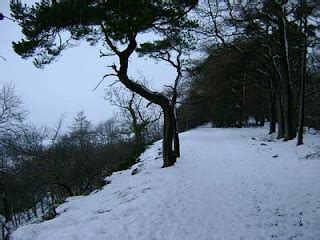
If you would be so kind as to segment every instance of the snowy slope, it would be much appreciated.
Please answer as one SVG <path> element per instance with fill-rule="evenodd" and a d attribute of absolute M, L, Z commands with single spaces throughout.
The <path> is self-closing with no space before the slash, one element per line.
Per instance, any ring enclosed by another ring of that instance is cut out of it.
<path fill-rule="evenodd" d="M 294 142 L 270 141 L 265 128 L 252 129 L 222 129 L 200 128 L 181 135 L 182 156 L 174 167 L 162 169 L 159 155 L 161 143 L 157 142 L 141 156 L 141 162 L 132 168 L 140 167 L 137 175 L 131 175 L 132 169 L 114 174 L 111 178 L 112 183 L 106 186 L 100 191 L 85 197 L 74 197 L 57 209 L 61 215 L 52 220 L 22 227 L 13 234 L 12 240 L 174 240 L 195 240 L 296 239 L 320 240 L 320 156 L 314 153 L 320 150 L 320 136 L 306 135 L 306 145 L 297 147 Z"/>

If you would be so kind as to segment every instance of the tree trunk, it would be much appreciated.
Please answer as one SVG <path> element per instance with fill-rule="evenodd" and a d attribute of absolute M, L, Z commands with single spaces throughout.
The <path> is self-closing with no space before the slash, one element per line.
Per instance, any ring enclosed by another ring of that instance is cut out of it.
<path fill-rule="evenodd" d="M 243 106 L 242 101 L 240 101 L 239 114 L 238 125 L 237 126 L 238 128 L 242 128 L 243 120 Z"/>
<path fill-rule="evenodd" d="M 37 203 L 34 203 L 36 204 L 32 207 L 33 215 L 36 217 L 34 218 L 38 218 L 37 207 Z"/>
<path fill-rule="evenodd" d="M 7 198 L 4 195 L 2 198 L 3 208 L 5 220 L 5 221 L 7 224 L 10 220 L 11 222 L 11 216 L 10 205 Z"/>
<path fill-rule="evenodd" d="M 50 209 L 54 214 L 56 217 L 57 213 L 55 207 L 55 197 L 53 192 L 51 190 L 50 193 L 50 199 L 51 197 L 50 201 L 51 201 L 50 205 L 51 209 Z"/>
<path fill-rule="evenodd" d="M 246 99 L 246 74 L 244 74 L 244 78 L 241 86 L 241 93 L 239 105 L 239 115 L 238 124 L 238 128 L 242 128 L 243 124 L 244 114 L 244 107 Z"/>
<path fill-rule="evenodd" d="M 281 102 L 280 90 L 276 95 L 276 100 L 277 118 L 278 128 L 277 135 L 277 139 L 282 139 L 284 136 L 284 126 L 283 113 L 282 100 Z"/>
<path fill-rule="evenodd" d="M 128 70 L 129 57 L 135 50 L 137 46 L 136 37 L 135 35 L 129 37 L 129 43 L 126 49 L 121 52 L 115 53 L 119 56 L 120 68 L 116 72 L 119 80 L 122 84 L 132 91 L 138 94 L 144 98 L 155 104 L 159 105 L 162 109 L 164 113 L 164 123 L 163 146 L 163 167 L 167 167 L 172 166 L 176 162 L 176 158 L 175 154 L 173 150 L 174 130 L 174 121 L 172 120 L 174 117 L 174 113 L 170 105 L 170 100 L 163 94 L 156 92 L 151 91 L 144 86 L 130 79 L 127 74 Z M 110 41 L 107 40 L 108 44 L 111 48 L 115 48 Z"/>
<path fill-rule="evenodd" d="M 42 216 L 43 215 L 45 211 L 44 212 L 44 207 L 43 198 L 42 198 L 40 203 L 41 211 Z"/>
<path fill-rule="evenodd" d="M 173 117 L 174 133 L 174 151 L 177 158 L 181 157 L 180 156 L 180 144 L 179 135 L 177 119 L 176 114 L 176 108 L 174 103 L 173 106 L 173 115 L 174 113 Z"/>
<path fill-rule="evenodd" d="M 270 92 L 269 97 L 270 99 L 269 104 L 270 102 L 270 107 L 269 111 L 270 111 L 269 119 L 270 123 L 269 130 L 269 134 L 271 134 L 275 132 L 276 130 L 276 117 L 275 102 L 274 89 L 271 89 Z"/>
<path fill-rule="evenodd" d="M 174 131 L 175 127 L 174 114 L 172 107 L 169 105 L 162 108 L 164 113 L 164 124 L 163 145 L 163 167 L 168 167 L 173 165 L 176 161 L 176 156 L 174 150 L 173 151 Z"/>
<path fill-rule="evenodd" d="M 26 212 L 27 214 L 27 218 L 29 222 L 31 219 L 31 217 L 30 210 L 26 210 L 28 211 Z"/>
<path fill-rule="evenodd" d="M 264 108 L 262 100 L 260 103 L 262 105 L 260 105 L 261 107 L 259 113 L 259 126 L 264 126 L 265 122 L 265 119 Z"/>
<path fill-rule="evenodd" d="M 180 156 L 180 145 L 179 134 L 177 130 L 175 131 L 174 142 L 174 151 L 177 158 L 181 157 Z"/>
<path fill-rule="evenodd" d="M 305 107 L 305 93 L 306 75 L 307 55 L 308 46 L 307 45 L 307 37 L 306 33 L 307 29 L 307 18 L 305 15 L 304 20 L 304 25 L 303 42 L 303 46 L 301 50 L 302 56 L 302 60 L 300 78 L 300 92 L 299 113 L 298 134 L 297 141 L 297 145 L 302 145 L 303 143 L 303 135 L 304 121 L 305 115 L 304 117 Z"/>
<path fill-rule="evenodd" d="M 294 138 L 296 134 L 294 123 L 293 108 L 292 100 L 291 79 L 290 65 L 288 53 L 287 27 L 285 13 L 285 8 L 283 4 L 278 4 L 278 22 L 279 38 L 281 47 L 280 48 L 281 58 L 282 72 L 283 76 L 281 78 L 282 82 L 281 83 L 282 96 L 283 102 L 283 108 L 284 130 L 284 141 L 290 140 Z"/>
<path fill-rule="evenodd" d="M 142 150 L 144 145 L 142 138 L 143 140 L 142 135 L 142 128 L 139 127 L 141 126 L 134 126 L 134 131 L 135 139 L 134 137 L 135 144 L 134 142 L 135 146 L 135 154 L 139 155 Z"/>
<path fill-rule="evenodd" d="M 18 218 L 18 214 L 14 214 L 11 220 L 12 221 L 12 225 L 16 228 L 20 225 L 20 219 Z"/>

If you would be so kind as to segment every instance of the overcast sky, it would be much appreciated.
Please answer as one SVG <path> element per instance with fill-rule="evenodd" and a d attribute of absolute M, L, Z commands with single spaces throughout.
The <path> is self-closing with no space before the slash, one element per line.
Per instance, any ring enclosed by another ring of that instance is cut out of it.
<path fill-rule="evenodd" d="M 95 123 L 112 117 L 115 109 L 107 102 L 103 99 L 104 93 L 104 88 L 113 81 L 107 79 L 97 90 L 92 91 L 104 74 L 110 70 L 105 66 L 112 64 L 112 59 L 104 58 L 99 58 L 99 51 L 102 47 L 100 46 L 92 47 L 85 43 L 83 43 L 78 47 L 65 51 L 58 61 L 54 62 L 43 69 L 38 69 L 32 64 L 32 59 L 24 60 L 13 51 L 12 46 L 12 41 L 17 41 L 23 37 L 20 31 L 20 27 L 14 22 L 5 19 L 0 22 L 0 55 L 6 58 L 6 62 L 0 59 L 0 82 L 11 82 L 15 87 L 17 94 L 21 96 L 25 107 L 29 112 L 29 117 L 30 121 L 37 125 L 48 125 L 53 126 L 61 114 L 68 114 L 64 124 L 68 125 L 78 111 L 84 110 L 89 120 Z M 132 75 L 137 77 L 143 74 L 152 84 L 156 89 L 161 90 L 163 85 L 168 84 L 174 79 L 174 71 L 167 65 L 149 60 L 138 58 L 131 59 L 130 71 Z M 0 12 L 7 16 L 10 16 L 9 4 L 10 0 L 0 0 Z M 29 3 L 34 1 L 30 0 L 25 2 Z"/>

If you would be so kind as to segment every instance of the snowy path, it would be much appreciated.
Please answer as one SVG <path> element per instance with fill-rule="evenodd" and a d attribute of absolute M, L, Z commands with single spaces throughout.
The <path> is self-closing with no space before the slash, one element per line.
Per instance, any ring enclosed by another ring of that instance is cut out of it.
<path fill-rule="evenodd" d="M 202 240 L 289 239 L 320 239 L 320 158 L 304 158 L 308 154 L 314 152 L 320 145 L 319 136 L 308 136 L 306 146 L 295 147 L 293 141 L 288 143 L 279 142 L 270 142 L 263 138 L 267 129 L 222 129 L 200 128 L 181 135 L 182 149 L 182 156 L 174 167 L 161 169 L 161 159 L 154 160 L 158 154 L 159 142 L 141 157 L 140 172 L 132 177 L 130 170 L 115 174 L 111 177 L 112 183 L 97 193 L 86 197 L 74 198 L 59 208 L 60 216 L 53 220 L 41 224 L 25 226 L 13 234 L 13 240 L 76 240 L 84 239 L 89 240 Z"/>

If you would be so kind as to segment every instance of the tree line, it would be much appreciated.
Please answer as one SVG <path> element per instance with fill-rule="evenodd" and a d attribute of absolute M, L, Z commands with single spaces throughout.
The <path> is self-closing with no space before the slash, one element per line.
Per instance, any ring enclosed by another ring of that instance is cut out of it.
<path fill-rule="evenodd" d="M 67 197 L 87 194 L 106 185 L 105 177 L 110 175 L 114 172 L 126 169 L 137 162 L 137 158 L 147 145 L 161 138 L 161 128 L 158 122 L 160 116 L 153 108 L 142 111 L 138 109 L 144 102 L 138 96 L 133 95 L 126 100 L 121 98 L 121 103 L 117 91 L 112 93 L 112 102 L 122 107 L 116 117 L 94 125 L 88 120 L 83 110 L 77 114 L 68 130 L 62 130 L 63 118 L 59 120 L 57 126 L 51 128 L 47 127 L 39 128 L 27 122 L 27 113 L 23 108 L 21 99 L 15 93 L 11 84 L 4 84 L 0 93 L 0 155 L 1 159 L 0 172 L 0 192 L 1 196 L 0 215 L 4 216 L 7 223 L 11 222 L 15 226 L 32 219 L 40 219 L 44 208 L 49 208 L 46 218 L 56 216 L 55 206 L 63 202 Z M 27 216 L 27 219 L 21 219 L 21 216 Z M 49 197 L 50 201 L 45 200 Z"/>
<path fill-rule="evenodd" d="M 213 1 L 207 0 L 198 10 L 198 15 L 202 20 L 199 32 L 206 42 L 205 47 L 206 58 L 195 61 L 189 73 L 189 80 L 186 84 L 187 91 L 185 91 L 184 102 L 197 103 L 182 106 L 179 110 L 181 118 L 180 125 L 185 129 L 210 120 L 218 127 L 233 126 L 242 127 L 250 118 L 254 118 L 257 124 L 263 125 L 266 119 L 270 122 L 270 133 L 277 131 L 277 138 L 291 141 L 298 133 L 297 142 L 298 146 L 303 143 L 303 129 L 306 124 L 310 127 L 319 128 L 319 114 L 318 107 L 320 98 L 318 97 L 319 87 L 319 7 L 312 1 L 248 1 L 241 4 L 234 4 L 230 1 Z M 188 116 L 189 111 L 193 113 L 197 111 L 198 115 L 193 114 Z"/>
<path fill-rule="evenodd" d="M 13 44 L 14 50 L 24 58 L 34 57 L 35 66 L 40 67 L 50 63 L 66 49 L 75 46 L 76 42 L 83 40 L 94 44 L 102 40 L 107 48 L 100 51 L 100 57 L 116 56 L 118 62 L 110 66 L 110 71 L 103 78 L 114 77 L 128 89 L 161 108 L 164 121 L 163 144 L 163 167 L 172 166 L 180 155 L 177 119 L 177 100 L 193 98 L 197 95 L 195 102 L 211 102 L 210 110 L 216 119 L 215 124 L 225 126 L 236 125 L 240 127 L 247 121 L 248 117 L 255 117 L 261 125 L 267 116 L 270 121 L 270 133 L 275 132 L 277 123 L 278 138 L 289 140 L 294 138 L 298 128 L 298 144 L 302 144 L 303 130 L 305 123 L 305 93 L 308 74 L 317 78 L 317 73 L 311 72 L 310 51 L 317 48 L 319 44 L 317 38 L 318 9 L 314 2 L 302 0 L 289 2 L 284 0 L 235 2 L 227 0 L 181 1 L 102 1 L 71 0 L 67 1 L 42 1 L 31 6 L 24 5 L 19 1 L 11 0 L 12 15 L 22 28 L 25 38 Z M 155 92 L 129 75 L 130 59 L 136 54 L 168 63 L 176 70 L 176 77 L 164 92 Z M 193 50 L 205 46 L 208 57 L 204 60 L 194 64 L 185 61 Z M 177 90 L 182 85 L 181 78 L 187 69 L 192 80 L 187 92 Z M 158 37 L 150 41 L 140 42 L 137 36 L 152 32 Z M 190 112 L 191 107 L 181 105 L 179 112 Z M 229 66 L 230 71 L 223 72 L 224 66 Z M 221 112 L 225 114 L 215 114 Z"/>

